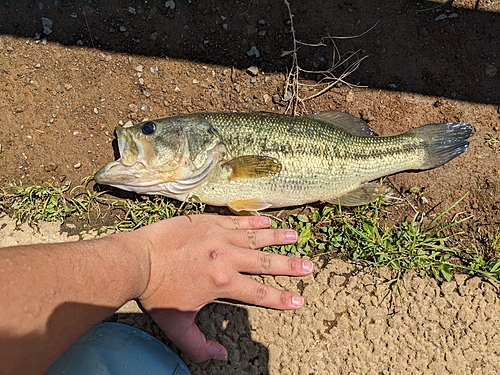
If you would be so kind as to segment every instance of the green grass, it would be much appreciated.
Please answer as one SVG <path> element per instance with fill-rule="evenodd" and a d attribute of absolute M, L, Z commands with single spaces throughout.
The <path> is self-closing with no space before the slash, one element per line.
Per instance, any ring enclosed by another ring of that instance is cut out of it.
<path fill-rule="evenodd" d="M 389 267 L 395 272 L 395 281 L 400 279 L 406 272 L 412 270 L 425 277 L 431 277 L 440 281 L 451 280 L 454 273 L 466 273 L 500 281 L 500 227 L 491 238 L 484 239 L 480 245 L 474 247 L 461 245 L 469 237 L 457 229 L 470 218 L 448 219 L 465 196 L 453 205 L 431 218 L 420 212 L 415 212 L 412 217 L 388 227 L 383 224 L 382 216 L 391 214 L 392 205 L 382 201 L 352 209 L 329 205 L 319 209 L 307 207 L 303 213 L 288 216 L 280 222 L 274 220 L 272 227 L 293 228 L 300 234 L 297 243 L 292 245 L 268 247 L 264 250 L 284 254 L 298 254 L 311 257 L 323 257 L 327 263 L 330 258 L 340 257 L 363 266 L 376 268 Z M 58 187 L 45 183 L 39 186 L 31 185 L 14 185 L 0 191 L 0 209 L 7 212 L 19 221 L 31 224 L 41 221 L 63 221 L 70 218 L 84 221 L 94 228 L 106 220 L 106 226 L 119 230 L 130 230 L 181 214 L 198 214 L 204 211 L 204 205 L 196 202 L 181 203 L 162 197 L 138 197 L 134 199 L 117 198 L 103 192 L 96 192 L 88 187 L 89 180 L 74 188 Z"/>
<path fill-rule="evenodd" d="M 431 277 L 441 281 L 450 281 L 454 273 L 464 273 L 481 276 L 500 281 L 500 231 L 491 244 L 497 250 L 488 252 L 483 249 L 462 249 L 455 247 L 466 234 L 456 230 L 468 217 L 458 220 L 445 221 L 445 217 L 466 197 L 464 196 L 449 208 L 436 215 L 433 219 L 427 218 L 425 214 L 418 212 L 409 220 L 401 222 L 390 228 L 380 224 L 381 213 L 387 208 L 388 204 L 381 201 L 347 211 L 341 207 L 327 206 L 320 210 L 312 210 L 310 214 L 292 215 L 278 225 L 275 220 L 272 227 L 293 228 L 299 232 L 299 240 L 295 245 L 267 247 L 266 250 L 278 253 L 297 253 L 312 257 L 320 255 L 330 257 L 336 255 L 363 265 L 376 268 L 389 267 L 396 273 L 395 279 L 399 280 L 406 272 L 412 270 L 425 277 Z"/>

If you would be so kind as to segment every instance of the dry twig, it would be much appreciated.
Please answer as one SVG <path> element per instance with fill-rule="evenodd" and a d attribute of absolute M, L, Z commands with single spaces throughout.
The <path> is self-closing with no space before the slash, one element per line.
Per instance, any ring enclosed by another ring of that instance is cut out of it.
<path fill-rule="evenodd" d="M 334 87 L 342 83 L 352 87 L 360 87 L 345 81 L 348 76 L 359 68 L 360 64 L 367 56 L 359 57 L 359 50 L 354 52 L 349 52 L 345 54 L 341 54 L 337 46 L 335 41 L 339 39 L 346 39 L 359 37 L 369 32 L 376 26 L 378 22 L 368 30 L 359 35 L 344 37 L 337 37 L 333 36 L 323 37 L 319 43 L 314 44 L 301 42 L 297 39 L 290 4 L 287 0 L 283 0 L 289 11 L 290 28 L 293 39 L 293 49 L 289 51 L 284 51 L 281 56 L 292 55 L 292 66 L 285 80 L 282 100 L 288 103 L 285 113 L 290 112 L 295 116 L 300 106 L 304 110 L 304 103 L 317 97 L 322 95 Z M 312 47 L 326 47 L 328 41 L 333 45 L 332 60 L 331 66 L 326 70 L 319 70 L 319 71 L 303 69 L 299 66 L 297 51 L 301 46 Z M 300 78 L 301 74 L 319 74 L 324 77 L 314 84 L 301 83 Z M 339 76 L 335 72 L 337 68 L 348 65 Z M 303 96 L 302 91 L 306 91 Z"/>

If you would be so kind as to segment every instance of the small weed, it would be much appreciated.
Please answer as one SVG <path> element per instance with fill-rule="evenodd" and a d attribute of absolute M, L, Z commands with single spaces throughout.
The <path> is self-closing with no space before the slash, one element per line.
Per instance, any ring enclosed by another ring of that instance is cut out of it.
<path fill-rule="evenodd" d="M 487 138 L 485 142 L 489 147 L 496 151 L 498 151 L 500 148 L 500 140 L 490 133 L 488 133 L 487 136 Z"/>

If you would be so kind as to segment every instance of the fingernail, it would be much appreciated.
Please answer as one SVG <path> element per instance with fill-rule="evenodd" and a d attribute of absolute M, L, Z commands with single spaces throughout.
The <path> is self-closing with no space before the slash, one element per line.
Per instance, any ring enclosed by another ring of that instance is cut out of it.
<path fill-rule="evenodd" d="M 271 220 L 270 218 L 265 216 L 261 216 L 260 219 L 260 225 L 267 227 L 271 225 Z"/>
<path fill-rule="evenodd" d="M 303 303 L 303 298 L 300 296 L 293 296 L 291 302 L 292 300 L 292 305 L 295 307 L 301 307 Z"/>
<path fill-rule="evenodd" d="M 213 359 L 220 360 L 228 361 L 227 360 L 227 354 L 222 351 L 218 351 L 214 356 Z"/>
<path fill-rule="evenodd" d="M 292 230 L 288 230 L 290 231 L 286 231 L 285 236 L 286 239 L 292 241 L 296 241 L 298 236 L 296 231 Z"/>
<path fill-rule="evenodd" d="M 313 269 L 313 263 L 311 261 L 307 260 L 303 260 L 302 263 L 302 267 L 303 271 L 310 273 Z"/>

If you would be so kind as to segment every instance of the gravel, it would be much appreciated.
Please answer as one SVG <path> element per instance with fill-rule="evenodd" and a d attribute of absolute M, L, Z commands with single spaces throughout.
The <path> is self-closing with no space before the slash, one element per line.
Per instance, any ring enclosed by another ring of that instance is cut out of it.
<path fill-rule="evenodd" d="M 306 278 L 268 277 L 258 279 L 278 288 L 301 292 L 305 299 L 305 305 L 297 311 L 279 311 L 249 306 L 236 305 L 224 302 L 210 304 L 201 310 L 197 320 L 201 329 L 209 338 L 218 340 L 227 347 L 229 354 L 228 362 L 210 361 L 199 364 L 188 364 L 193 375 L 204 374 L 326 374 L 495 374 L 500 366 L 500 302 L 498 286 L 475 277 L 459 275 L 452 281 L 439 285 L 435 280 L 422 278 L 413 273 L 407 274 L 400 283 L 400 295 L 388 280 L 392 278 L 390 270 L 382 269 L 377 273 L 369 273 L 357 270 L 356 266 L 337 259 L 323 268 L 316 264 L 318 271 Z M 4 215 L 0 217 L 0 247 L 21 244 L 78 240 L 78 236 L 69 236 L 61 231 L 61 225 L 54 223 L 39 223 L 37 231 L 24 224 L 17 228 L 14 221 Z M 136 326 L 169 343 L 147 314 L 142 314 L 135 303 L 128 303 L 112 320 Z M 82 233 L 82 238 L 92 238 L 96 233 Z"/>

